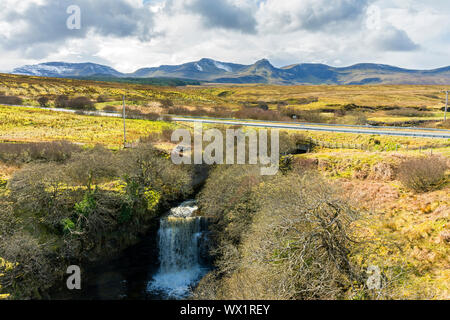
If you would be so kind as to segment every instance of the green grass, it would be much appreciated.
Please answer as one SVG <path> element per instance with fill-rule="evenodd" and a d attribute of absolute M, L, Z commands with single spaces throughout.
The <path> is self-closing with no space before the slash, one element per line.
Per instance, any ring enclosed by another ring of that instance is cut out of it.
<path fill-rule="evenodd" d="M 114 118 L 86 116 L 38 109 L 30 109 L 18 107 L 4 106 L 0 106 L 0 140 L 7 141 L 23 141 L 30 142 L 64 140 L 88 145 L 103 144 L 110 147 L 120 147 L 123 143 L 123 123 L 121 119 Z M 159 132 L 165 129 L 172 129 L 177 125 L 170 123 L 158 121 L 136 120 L 127 120 L 127 141 L 132 142 L 153 132 Z"/>

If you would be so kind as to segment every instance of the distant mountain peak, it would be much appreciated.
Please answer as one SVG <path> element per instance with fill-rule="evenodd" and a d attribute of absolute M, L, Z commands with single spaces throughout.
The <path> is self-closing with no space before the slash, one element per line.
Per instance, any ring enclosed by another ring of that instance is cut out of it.
<path fill-rule="evenodd" d="M 13 74 L 37 76 L 50 77 L 62 77 L 85 76 L 103 75 L 114 76 L 121 76 L 122 74 L 114 69 L 108 66 L 88 62 L 84 63 L 77 63 L 55 62 L 47 62 L 34 65 L 27 65 L 13 70 Z"/>
<path fill-rule="evenodd" d="M 108 66 L 88 62 L 84 63 L 49 62 L 33 65 L 29 65 L 14 69 L 13 74 L 48 77 L 69 77 L 78 78 L 97 76 L 147 78 L 173 78 L 222 83 L 263 83 L 292 85 L 299 84 L 393 84 L 425 84 L 450 85 L 450 66 L 432 70 L 412 70 L 381 64 L 362 63 L 347 67 L 338 68 L 316 63 L 308 63 L 294 64 L 280 68 L 274 67 L 268 59 L 262 59 L 251 65 L 244 65 L 218 61 L 207 57 L 200 60 L 179 65 L 162 65 L 158 67 L 142 68 L 131 74 L 123 74 Z"/>
<path fill-rule="evenodd" d="M 274 67 L 270 62 L 268 59 L 260 59 L 262 60 L 258 60 L 255 64 L 255 66 L 262 67 L 267 67 L 274 68 Z"/>
<path fill-rule="evenodd" d="M 197 62 L 202 63 L 214 63 L 215 61 L 215 60 L 208 58 L 203 58 Z"/>

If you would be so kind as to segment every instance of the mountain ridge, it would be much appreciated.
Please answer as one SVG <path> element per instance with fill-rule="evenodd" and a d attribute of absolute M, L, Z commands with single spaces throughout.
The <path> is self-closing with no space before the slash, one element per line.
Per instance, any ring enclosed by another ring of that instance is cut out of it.
<path fill-rule="evenodd" d="M 196 61 L 184 63 L 179 65 L 162 65 L 158 67 L 141 68 L 132 73 L 122 73 L 108 66 L 89 62 L 85 63 L 50 62 L 33 65 L 27 65 L 15 69 L 10 73 L 15 74 L 34 76 L 71 78 L 103 76 L 122 78 L 171 78 L 195 80 L 205 82 L 237 84 L 250 83 L 276 84 L 283 85 L 318 85 L 322 84 L 349 85 L 380 84 L 421 84 L 446 85 L 450 84 L 450 66 L 428 70 L 405 69 L 385 64 L 361 63 L 345 67 L 333 67 L 325 64 L 315 63 L 300 63 L 278 68 L 272 65 L 268 59 L 261 59 L 251 65 L 246 65 L 219 61 L 207 58 Z"/>

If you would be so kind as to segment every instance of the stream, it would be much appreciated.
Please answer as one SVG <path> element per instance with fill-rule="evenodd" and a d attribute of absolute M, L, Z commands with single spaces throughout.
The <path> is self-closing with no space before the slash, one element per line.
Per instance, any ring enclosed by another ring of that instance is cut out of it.
<path fill-rule="evenodd" d="M 159 257 L 160 265 L 157 272 L 147 286 L 147 292 L 154 293 L 164 297 L 176 299 L 181 299 L 188 296 L 192 287 L 207 273 L 208 269 L 203 258 L 206 250 L 207 242 L 207 224 L 204 218 L 194 216 L 195 211 L 198 210 L 195 201 L 188 201 L 171 210 L 169 216 L 161 219 L 158 233 L 159 243 Z"/>
<path fill-rule="evenodd" d="M 160 219 L 160 224 L 158 232 L 146 237 L 138 244 L 128 249 L 118 258 L 106 264 L 89 268 L 87 277 L 82 277 L 82 290 L 61 290 L 56 294 L 51 294 L 51 299 L 75 300 L 152 300 L 183 299 L 188 298 L 192 290 L 210 269 L 208 262 L 208 224 L 206 219 L 194 215 L 198 209 L 195 200 L 189 200 L 172 209 Z"/>

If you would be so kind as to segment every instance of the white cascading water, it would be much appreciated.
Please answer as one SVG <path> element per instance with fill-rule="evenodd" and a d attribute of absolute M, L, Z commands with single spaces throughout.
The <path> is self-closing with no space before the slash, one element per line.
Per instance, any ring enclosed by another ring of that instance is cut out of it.
<path fill-rule="evenodd" d="M 192 287 L 205 274 L 206 270 L 200 263 L 200 241 L 203 234 L 201 217 L 192 217 L 197 208 L 195 201 L 186 201 L 179 206 L 172 209 L 169 216 L 161 219 L 158 233 L 159 237 L 159 251 L 160 267 L 158 273 L 154 275 L 153 279 L 148 285 L 148 291 L 155 292 L 159 292 L 165 295 L 169 298 L 176 298 L 181 299 L 185 297 L 189 294 Z"/>

